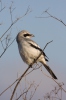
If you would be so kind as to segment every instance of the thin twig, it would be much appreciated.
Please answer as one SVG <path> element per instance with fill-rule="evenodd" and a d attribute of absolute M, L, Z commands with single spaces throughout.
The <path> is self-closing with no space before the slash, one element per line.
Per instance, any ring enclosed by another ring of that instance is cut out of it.
<path fill-rule="evenodd" d="M 29 66 L 21 76 L 14 89 L 12 93 L 12 95 L 10 99 L 11 100 L 12 100 L 13 97 L 15 93 L 16 89 L 19 84 L 21 80 L 29 69 L 30 69 L 31 66 Z"/>
<path fill-rule="evenodd" d="M 26 76 L 35 70 L 39 69 L 39 67 L 40 69 L 42 65 L 40 65 L 37 69 L 36 67 L 34 68 L 29 72 L 24 75 Z"/>
<path fill-rule="evenodd" d="M 36 91 L 40 84 L 40 82 L 35 88 L 35 90 L 31 96 L 29 100 L 31 100 L 33 97 Z"/>
<path fill-rule="evenodd" d="M 25 16 L 32 11 L 29 9 L 27 9 L 26 13 L 22 16 L 18 18 L 14 21 L 12 23 L 9 27 L 3 34 L 0 38 L 1 41 L 2 38 L 10 29 L 16 22 Z"/>
<path fill-rule="evenodd" d="M 42 73 L 46 76 L 53 80 L 53 82 L 54 80 L 56 84 L 57 83 L 62 90 L 66 93 L 66 90 L 62 88 L 60 84 L 52 77 L 49 76 L 42 71 L 42 70 L 41 68 Z"/>
<path fill-rule="evenodd" d="M 51 18 L 55 19 L 60 22 L 65 26 L 66 26 L 66 24 L 60 19 L 59 19 L 56 17 L 52 15 L 48 12 L 48 8 L 47 10 L 43 11 L 42 15 L 44 12 L 48 14 L 50 16 L 44 17 L 35 17 L 38 18 L 47 18 L 51 17 Z"/>
<path fill-rule="evenodd" d="M 16 38 L 7 46 L 6 47 L 0 56 L 0 58 L 1 58 L 7 49 L 12 45 Z"/>
<path fill-rule="evenodd" d="M 3 7 L 0 11 L 1 12 L 7 7 Z"/>
<path fill-rule="evenodd" d="M 0 94 L 0 96 L 11 87 L 20 79 L 20 77 L 17 79 L 8 87 Z M 26 76 L 32 72 L 33 71 L 40 68 L 42 66 L 37 67 L 39 68 L 34 68 L 29 72 L 26 74 L 24 75 Z"/>
<path fill-rule="evenodd" d="M 8 29 L 4 32 L 0 38 L 0 40 L 3 48 L 3 44 L 1 39 L 4 37 L 4 36 L 12 27 L 16 22 L 25 16 L 32 11 L 30 9 L 28 6 L 26 13 L 22 16 L 18 18 L 14 21 L 13 21 L 12 17 L 12 13 L 15 8 L 12 10 L 12 6 L 11 4 L 10 9 L 11 20 L 11 24 Z M 5 50 L 1 53 L 0 57 L 0 59 L 8 48 L 9 46 L 10 48 L 10 45 L 14 42 L 15 38 L 9 45 L 9 42 L 7 38 L 6 36 L 6 47 L 2 49 L 4 49 Z M 13 3 L 13 2 L 12 1 L 12 3 Z"/>
<path fill-rule="evenodd" d="M 0 96 L 12 86 L 17 82 L 19 78 L 17 79 L 7 88 L 0 94 Z"/>
<path fill-rule="evenodd" d="M 3 12 L 1 11 L 5 9 L 5 7 L 2 7 L 2 0 L 0 0 L 1 6 L 0 12 Z"/>
<path fill-rule="evenodd" d="M 30 85 L 27 90 L 20 95 L 16 100 L 17 100 L 23 95 L 28 92 L 31 87 L 33 84 L 34 83 L 30 84 Z"/>

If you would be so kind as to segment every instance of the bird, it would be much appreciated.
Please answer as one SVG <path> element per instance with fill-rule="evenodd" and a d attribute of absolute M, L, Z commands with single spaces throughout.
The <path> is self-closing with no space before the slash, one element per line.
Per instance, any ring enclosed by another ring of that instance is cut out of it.
<path fill-rule="evenodd" d="M 57 79 L 56 75 L 54 73 L 51 69 L 47 64 L 48 60 L 48 58 L 41 48 L 40 48 L 38 44 L 35 43 L 37 42 L 34 42 L 31 38 L 35 36 L 26 30 L 23 30 L 21 31 L 17 34 L 16 39 L 18 46 L 19 52 L 22 59 L 27 65 L 31 65 L 34 60 L 38 57 L 41 52 L 42 52 L 42 53 L 38 59 L 37 58 L 37 62 L 39 62 L 43 64 L 43 65 L 52 77 L 52 78 Z"/>

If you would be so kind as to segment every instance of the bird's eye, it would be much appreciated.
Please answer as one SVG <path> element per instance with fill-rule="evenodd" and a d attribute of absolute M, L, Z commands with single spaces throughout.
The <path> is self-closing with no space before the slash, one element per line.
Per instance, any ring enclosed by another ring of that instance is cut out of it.
<path fill-rule="evenodd" d="M 27 33 L 23 35 L 25 36 L 23 37 L 31 36 L 31 35 Z"/>

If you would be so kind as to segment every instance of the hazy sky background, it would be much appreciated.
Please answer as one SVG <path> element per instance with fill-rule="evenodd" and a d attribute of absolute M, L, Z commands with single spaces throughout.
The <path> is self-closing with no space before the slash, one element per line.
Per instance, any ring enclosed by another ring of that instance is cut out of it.
<path fill-rule="evenodd" d="M 48 12 L 54 16 L 55 16 L 59 19 L 61 19 L 65 24 L 66 22 L 66 0 L 13 0 L 13 9 L 15 6 L 15 10 L 13 12 L 13 21 L 18 17 L 23 16 L 25 13 L 28 7 L 29 6 L 32 11 L 32 12 L 28 14 L 20 20 L 15 24 L 14 24 L 12 28 L 7 34 L 9 34 L 11 30 L 11 38 L 14 39 L 18 33 L 19 31 L 24 30 L 24 29 L 29 31 L 31 33 L 35 35 L 36 36 L 32 39 L 39 44 L 39 46 L 43 49 L 46 43 L 52 40 L 54 41 L 46 47 L 45 51 L 46 55 L 49 57 L 49 61 L 48 64 L 54 72 L 58 78 L 58 81 L 59 83 L 62 82 L 64 83 L 64 87 L 63 87 L 66 91 L 66 28 L 63 24 L 52 18 L 35 18 L 38 17 L 44 17 L 49 16 L 45 13 L 42 12 L 49 8 Z M 5 53 L 0 60 L 0 93 L 12 83 L 17 77 L 17 73 L 21 74 L 20 75 L 26 70 L 27 66 L 22 60 L 20 56 L 18 51 L 18 47 L 16 41 L 8 48 L 8 49 Z M 51 91 L 57 84 L 47 77 L 42 74 L 40 70 L 35 70 L 37 71 L 33 71 L 30 75 L 28 75 L 27 79 L 29 82 L 36 81 L 34 82 L 38 84 L 41 80 L 41 83 L 37 90 L 33 100 L 36 100 L 44 96 L 45 94 L 46 93 Z M 11 24 L 11 20 L 10 15 L 9 8 L 11 4 L 11 0 L 2 0 L 2 4 L 3 8 L 5 5 L 6 7 L 0 14 L 0 22 L 4 23 L 0 26 L 0 37 L 8 28 Z M 11 95 L 11 90 L 9 89 L 8 91 L 3 94 L 0 98 L 0 100 L 9 100 L 9 99 Z M 43 66 L 43 71 L 47 74 L 49 75 L 45 68 Z M 63 91 L 63 100 L 65 100 L 66 96 L 66 95 Z M 0 54 L 1 54 L 3 50 L 0 43 Z"/>

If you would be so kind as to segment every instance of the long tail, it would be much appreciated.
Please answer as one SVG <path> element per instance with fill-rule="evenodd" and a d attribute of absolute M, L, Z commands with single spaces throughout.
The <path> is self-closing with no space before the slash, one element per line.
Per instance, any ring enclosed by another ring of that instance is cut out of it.
<path fill-rule="evenodd" d="M 54 79 L 57 79 L 56 75 L 54 73 L 48 65 L 43 63 L 44 62 L 41 62 L 50 74 Z"/>

